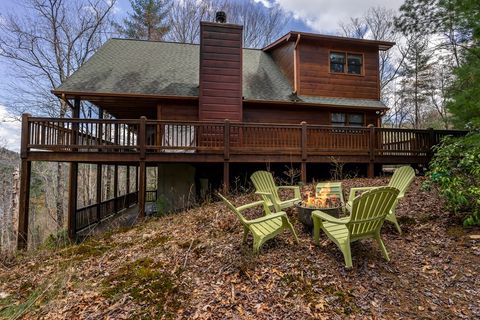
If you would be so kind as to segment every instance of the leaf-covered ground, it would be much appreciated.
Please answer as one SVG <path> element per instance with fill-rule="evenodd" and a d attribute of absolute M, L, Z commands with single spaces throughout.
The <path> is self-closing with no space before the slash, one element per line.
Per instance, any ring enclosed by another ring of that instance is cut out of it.
<path fill-rule="evenodd" d="M 288 231 L 266 244 L 258 257 L 251 255 L 251 238 L 245 246 L 241 244 L 242 228 L 233 214 L 221 203 L 214 203 L 182 213 L 148 220 L 130 229 L 123 229 L 90 239 L 81 244 L 58 249 L 45 249 L 20 255 L 0 266 L 0 318 L 86 319 L 168 318 L 211 319 L 309 319 L 378 318 L 471 319 L 480 317 L 480 266 L 480 229 L 463 230 L 459 223 L 443 206 L 435 191 L 421 191 L 422 178 L 417 178 L 397 211 L 404 234 L 400 237 L 389 223 L 384 226 L 383 235 L 392 262 L 385 262 L 375 242 L 363 241 L 352 244 L 354 269 L 344 270 L 342 254 L 324 235 L 320 246 L 316 246 L 298 221 L 294 210 L 287 211 L 300 237 L 300 244 L 296 245 Z M 345 193 L 353 186 L 384 185 L 387 179 L 348 179 L 344 184 Z M 253 195 L 234 197 L 234 202 L 238 205 L 254 200 Z M 251 217 L 260 212 L 248 212 Z"/>

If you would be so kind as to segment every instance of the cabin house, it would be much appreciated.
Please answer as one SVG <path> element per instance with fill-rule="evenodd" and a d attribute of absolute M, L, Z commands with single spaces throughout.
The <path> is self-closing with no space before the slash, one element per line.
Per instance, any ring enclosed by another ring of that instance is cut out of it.
<path fill-rule="evenodd" d="M 26 247 L 28 232 L 28 205 L 31 161 L 70 161 L 68 225 L 69 235 L 73 238 L 78 231 L 86 228 L 125 208 L 137 205 L 141 216 L 145 214 L 145 202 L 160 196 L 174 198 L 191 192 L 193 185 L 197 190 L 214 178 L 214 173 L 220 172 L 223 187 L 228 190 L 232 165 L 276 163 L 295 164 L 301 169 L 301 180 L 307 181 L 307 167 L 331 162 L 333 157 L 341 162 L 363 164 L 372 176 L 377 165 L 395 163 L 426 164 L 431 155 L 430 148 L 447 132 L 428 130 L 410 130 L 381 128 L 381 117 L 387 109 L 380 99 L 379 51 L 391 49 L 393 42 L 363 40 L 299 32 L 290 32 L 263 49 L 247 49 L 242 47 L 242 26 L 225 23 L 220 16 L 217 22 L 201 22 L 200 44 L 191 44 L 120 39 L 110 39 L 81 67 L 52 93 L 72 108 L 72 118 L 38 118 L 24 115 L 22 126 L 22 174 L 19 228 L 19 247 Z M 97 199 L 89 207 L 77 208 L 78 163 L 97 163 Z M 114 182 L 118 181 L 118 166 L 128 166 L 126 194 L 119 194 L 117 186 L 112 199 L 102 199 L 102 164 L 115 166 Z M 146 190 L 146 166 L 158 167 L 157 191 Z M 86 104 L 98 110 L 96 118 L 89 118 L 80 113 L 81 106 Z"/>

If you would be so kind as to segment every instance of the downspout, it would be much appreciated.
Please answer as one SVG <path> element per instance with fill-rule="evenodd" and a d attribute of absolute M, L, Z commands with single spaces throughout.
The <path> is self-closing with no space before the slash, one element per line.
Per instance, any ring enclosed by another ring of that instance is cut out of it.
<path fill-rule="evenodd" d="M 294 48 L 294 88 L 293 92 L 294 94 L 298 94 L 298 88 L 299 90 L 298 81 L 298 77 L 297 73 L 299 69 L 298 68 L 298 56 L 297 49 L 301 36 L 302 35 L 298 34 L 297 37 Z"/>

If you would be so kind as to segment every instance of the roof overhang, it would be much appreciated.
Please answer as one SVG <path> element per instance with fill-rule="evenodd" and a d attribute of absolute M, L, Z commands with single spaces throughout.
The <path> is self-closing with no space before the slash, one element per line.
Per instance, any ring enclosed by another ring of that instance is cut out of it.
<path fill-rule="evenodd" d="M 393 42 L 363 39 L 344 37 L 318 34 L 302 32 L 292 31 L 276 40 L 262 49 L 264 51 L 268 51 L 286 42 L 296 40 L 300 35 L 304 39 L 308 39 L 322 41 L 326 41 L 342 43 L 356 44 L 365 46 L 376 47 L 381 51 L 387 51 L 397 43 Z"/>
<path fill-rule="evenodd" d="M 173 100 L 197 100 L 199 96 L 169 96 L 152 94 L 132 93 L 123 92 L 123 93 L 96 92 L 65 91 L 59 90 L 52 90 L 51 92 L 55 95 L 60 98 L 72 99 L 77 98 L 84 100 L 94 101 L 96 97 L 97 98 L 128 98 L 158 100 L 166 99 Z"/>
<path fill-rule="evenodd" d="M 377 111 L 386 111 L 390 109 L 386 106 L 373 106 L 357 105 L 353 103 L 348 105 L 346 104 L 322 103 L 317 103 L 301 101 L 293 101 L 271 100 L 264 100 L 248 99 L 244 99 L 243 102 L 246 103 L 251 103 L 271 105 L 279 105 L 290 106 L 292 105 L 308 107 L 326 107 L 342 109 L 357 109 Z"/>

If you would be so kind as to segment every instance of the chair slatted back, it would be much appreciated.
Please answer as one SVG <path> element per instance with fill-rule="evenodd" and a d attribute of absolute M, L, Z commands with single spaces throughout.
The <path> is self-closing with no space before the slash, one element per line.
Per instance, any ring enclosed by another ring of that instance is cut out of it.
<path fill-rule="evenodd" d="M 415 177 L 415 171 L 412 167 L 408 166 L 404 166 L 395 170 L 395 171 L 388 185 L 388 186 L 393 187 L 399 189 L 400 193 L 399 192 L 399 197 L 403 197 L 407 190 L 407 189 L 414 179 Z"/>
<path fill-rule="evenodd" d="M 222 195 L 219 193 L 217 193 L 218 195 L 227 205 L 237 216 L 240 219 L 241 223 L 245 225 L 247 221 L 244 217 L 231 202 Z"/>
<path fill-rule="evenodd" d="M 256 191 L 263 192 L 267 192 L 272 194 L 274 199 L 278 202 L 280 201 L 275 183 L 273 177 L 271 173 L 266 171 L 257 171 L 252 174 L 250 178 L 256 189 Z M 271 201 L 269 197 L 264 195 L 261 195 L 262 200 L 271 205 Z"/>
<path fill-rule="evenodd" d="M 350 220 L 347 225 L 350 232 L 351 237 L 356 237 L 376 233 L 382 226 L 385 218 L 394 204 L 399 193 L 398 189 L 390 187 L 381 187 L 366 192 L 354 199 L 352 205 Z"/>
<path fill-rule="evenodd" d="M 344 199 L 343 194 L 341 183 L 320 183 L 316 185 L 315 194 L 317 198 L 323 191 L 323 193 L 326 197 L 335 196 L 340 200 L 342 204 L 344 203 Z M 328 193 L 326 190 L 328 190 L 329 189 Z"/>

